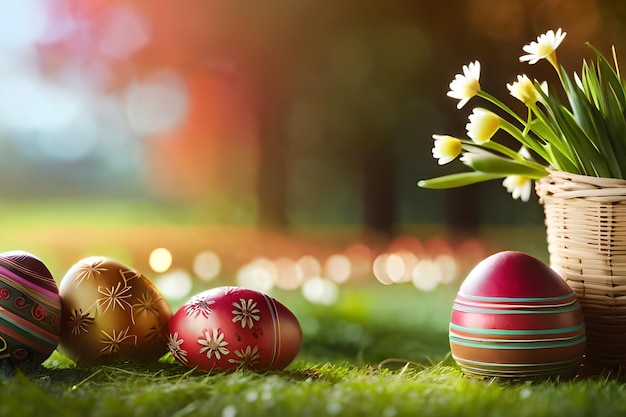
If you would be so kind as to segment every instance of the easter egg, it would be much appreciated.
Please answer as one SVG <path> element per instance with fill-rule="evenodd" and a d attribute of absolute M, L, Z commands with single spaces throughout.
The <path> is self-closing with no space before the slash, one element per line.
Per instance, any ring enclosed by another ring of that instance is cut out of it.
<path fill-rule="evenodd" d="M 104 363 L 122 360 L 130 360 L 147 362 L 157 360 L 167 352 L 167 323 L 172 314 L 170 307 L 156 286 L 142 274 L 118 261 L 107 257 L 95 256 L 80 260 L 69 269 L 62 279 L 59 288 L 63 301 L 61 320 L 61 337 L 58 350 L 65 355 L 76 362 L 91 363 Z"/>
<path fill-rule="evenodd" d="M 485 258 L 472 269 L 461 285 L 454 301 L 449 328 L 449 338 L 452 356 L 466 374 L 475 376 L 526 379 L 570 378 L 576 375 L 583 360 L 586 337 L 584 320 L 581 308 L 573 291 L 557 273 L 540 260 L 522 252 L 512 251 L 502 251 Z"/>
<path fill-rule="evenodd" d="M 26 251 L 18 251 L 5 252 L 0 254 L 0 359 L 8 358 L 14 364 L 25 362 L 40 364 L 49 357 L 58 345 L 60 334 L 61 300 L 58 288 L 51 273 L 41 260 Z"/>
<path fill-rule="evenodd" d="M 169 323 L 169 349 L 174 358 L 181 364 L 209 371 L 242 368 L 257 370 L 283 369 L 296 357 L 302 342 L 302 331 L 298 320 L 290 310 L 274 298 L 254 290 L 237 287 L 217 287 L 196 295 L 188 301 L 174 314 Z"/>

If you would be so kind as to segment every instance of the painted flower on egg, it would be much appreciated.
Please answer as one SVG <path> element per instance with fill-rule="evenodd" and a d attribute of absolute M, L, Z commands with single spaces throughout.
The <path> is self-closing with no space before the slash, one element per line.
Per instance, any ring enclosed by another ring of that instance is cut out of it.
<path fill-rule="evenodd" d="M 239 322 L 241 323 L 241 327 L 244 328 L 248 325 L 248 328 L 252 329 L 255 321 L 259 321 L 260 317 L 256 313 L 261 312 L 257 307 L 256 309 L 257 303 L 250 299 L 246 301 L 241 298 L 239 304 L 235 302 L 231 304 L 236 308 L 231 312 L 235 315 L 232 320 L 234 323 Z"/>
<path fill-rule="evenodd" d="M 77 362 L 108 362 L 120 359 L 127 360 L 150 361 L 155 360 L 167 352 L 166 338 L 167 332 L 167 322 L 171 316 L 171 309 L 157 288 L 142 274 L 115 260 L 104 257 L 93 256 L 79 261 L 66 273 L 61 282 L 60 291 L 63 301 L 61 337 L 59 351 Z"/>

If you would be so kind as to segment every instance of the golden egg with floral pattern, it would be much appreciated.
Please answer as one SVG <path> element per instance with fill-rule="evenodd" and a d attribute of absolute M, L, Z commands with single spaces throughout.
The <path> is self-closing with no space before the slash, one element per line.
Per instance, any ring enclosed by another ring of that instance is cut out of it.
<path fill-rule="evenodd" d="M 83 363 L 108 363 L 121 360 L 128 360 L 150 362 L 158 359 L 167 352 L 167 324 L 172 315 L 171 308 L 158 289 L 150 280 L 140 273 L 119 261 L 101 256 L 93 256 L 81 260 L 72 266 L 61 280 L 59 291 L 62 298 L 61 337 L 58 348 L 60 352 L 76 362 Z"/>

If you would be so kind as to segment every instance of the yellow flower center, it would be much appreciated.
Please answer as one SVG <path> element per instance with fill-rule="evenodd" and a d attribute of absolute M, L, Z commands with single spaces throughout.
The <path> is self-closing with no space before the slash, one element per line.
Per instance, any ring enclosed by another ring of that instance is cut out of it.
<path fill-rule="evenodd" d="M 456 157 L 461 153 L 462 149 L 462 145 L 460 141 L 455 139 L 443 141 L 440 146 L 440 150 L 441 154 L 448 156 L 452 156 Z"/>
<path fill-rule="evenodd" d="M 524 186 L 528 181 L 528 178 L 524 176 L 518 175 L 515 175 L 511 176 L 513 179 L 514 184 L 516 188 Z"/>
<path fill-rule="evenodd" d="M 543 43 L 538 45 L 536 55 L 540 56 L 544 58 L 550 55 L 554 50 L 553 46 L 550 44 Z"/>
<path fill-rule="evenodd" d="M 474 113 L 469 116 L 470 122 L 466 127 L 469 137 L 476 143 L 481 144 L 488 141 L 496 132 L 500 127 L 500 118 L 492 112 L 480 109 L 474 109 Z"/>
<path fill-rule="evenodd" d="M 480 90 L 480 85 L 478 80 L 472 79 L 468 79 L 466 83 L 464 84 L 462 88 L 462 92 L 465 97 L 472 97 L 476 95 Z"/>
<path fill-rule="evenodd" d="M 507 86 L 511 94 L 516 98 L 521 101 L 528 106 L 532 106 L 534 104 L 539 100 L 539 96 L 535 87 L 532 81 L 528 77 L 524 76 L 518 76 L 518 81 L 512 84 Z"/>

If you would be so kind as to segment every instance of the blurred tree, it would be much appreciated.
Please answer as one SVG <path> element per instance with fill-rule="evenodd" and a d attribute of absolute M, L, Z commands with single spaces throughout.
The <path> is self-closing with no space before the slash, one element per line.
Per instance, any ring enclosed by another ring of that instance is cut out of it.
<path fill-rule="evenodd" d="M 426 191 L 415 188 L 416 179 L 447 172 L 454 167 L 438 167 L 430 156 L 433 132 L 463 136 L 465 120 L 473 105 L 456 112 L 454 100 L 445 96 L 449 82 L 469 60 L 480 59 L 485 76 L 480 82 L 498 97 L 508 97 L 505 85 L 528 67 L 515 61 L 523 44 L 545 30 L 561 26 L 579 41 L 596 40 L 604 20 L 610 23 L 610 35 L 617 38 L 622 32 L 618 23 L 624 7 L 606 0 L 509 0 L 426 1 L 422 0 L 345 0 L 338 2 L 275 0 L 244 2 L 208 0 L 104 0 L 88 2 L 58 0 L 76 13 L 74 32 L 44 60 L 47 71 L 58 71 L 72 55 L 107 95 L 118 95 L 122 104 L 129 85 L 157 69 L 172 69 L 185 78 L 191 104 L 185 124 L 168 139 L 154 165 L 175 191 L 197 193 L 200 188 L 221 187 L 235 193 L 253 177 L 259 225 L 286 228 L 295 206 L 311 203 L 307 210 L 335 210 L 347 201 L 339 220 L 363 224 L 367 230 L 390 235 L 399 219 L 399 203 L 408 201 L 406 195 L 416 194 L 415 220 L 429 203 Z M 491 203 L 480 201 L 485 188 L 500 184 L 485 184 L 445 192 L 445 207 L 435 209 L 451 229 L 471 232 L 485 218 Z M 245 141 L 246 159 L 233 158 L 238 145 L 219 143 L 215 137 Z M 401 165 L 416 165 L 416 177 L 405 182 Z M 239 169 L 233 165 L 247 162 L 245 180 L 232 179 Z M 127 55 L 104 54 L 112 41 Z M 406 137 L 415 142 L 415 154 L 406 155 Z M 551 68 L 538 66 L 532 69 L 534 76 Z M 186 146 L 176 142 L 175 137 L 188 135 Z M 180 177 L 168 177 L 166 170 L 181 172 Z M 580 49 L 575 49 L 576 65 L 580 65 Z M 258 158 L 248 157 L 258 148 Z"/>
<path fill-rule="evenodd" d="M 432 46 L 418 24 L 428 7 L 424 3 L 403 1 L 383 2 L 365 0 L 333 3 L 330 32 L 322 45 L 320 77 L 323 77 L 326 128 L 319 157 L 341 165 L 342 172 L 352 173 L 351 185 L 358 188 L 361 211 L 358 218 L 368 233 L 391 235 L 397 222 L 397 139 L 414 116 L 412 112 L 416 99 L 424 90 L 419 80 L 431 57 Z"/>

